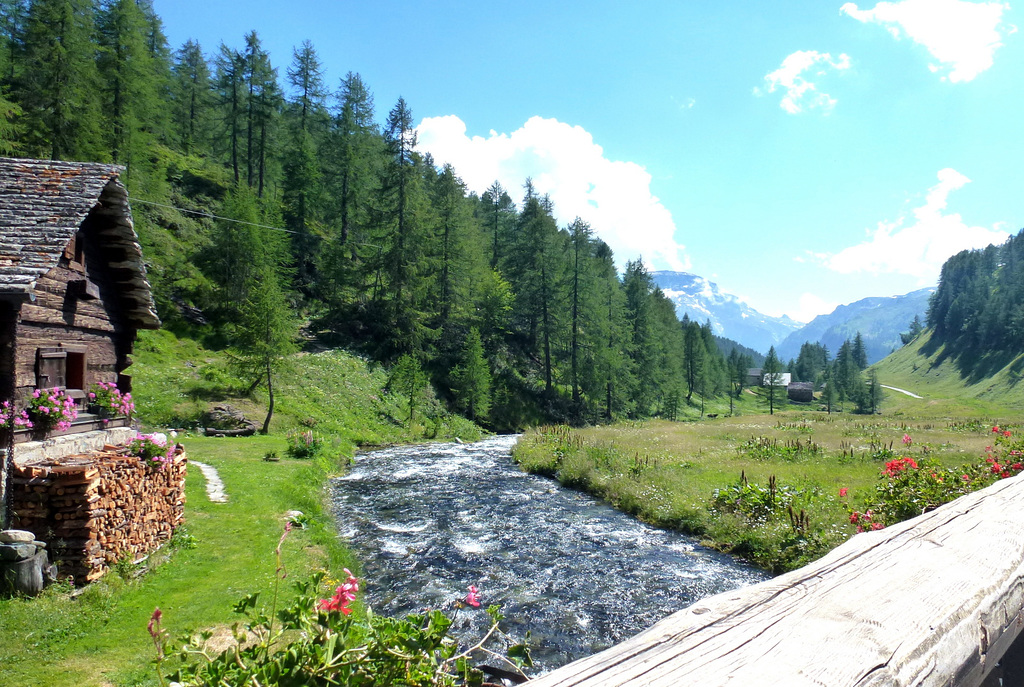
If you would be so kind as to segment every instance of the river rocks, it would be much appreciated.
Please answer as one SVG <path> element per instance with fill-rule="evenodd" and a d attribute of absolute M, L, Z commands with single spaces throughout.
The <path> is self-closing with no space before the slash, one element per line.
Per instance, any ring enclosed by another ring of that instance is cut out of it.
<path fill-rule="evenodd" d="M 31 532 L 24 530 L 12 530 L 14 529 L 0 531 L 0 543 L 6 544 L 17 543 L 32 543 L 35 539 L 35 535 Z"/>

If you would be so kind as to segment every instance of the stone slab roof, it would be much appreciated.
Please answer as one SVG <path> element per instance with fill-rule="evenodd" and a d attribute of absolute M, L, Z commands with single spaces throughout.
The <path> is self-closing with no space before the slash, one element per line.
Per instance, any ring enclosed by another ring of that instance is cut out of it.
<path fill-rule="evenodd" d="M 119 257 L 108 266 L 113 269 L 127 317 L 140 328 L 157 328 L 159 323 L 138 240 L 133 223 L 126 190 L 119 178 L 124 168 L 115 165 L 6 158 L 0 158 L 0 296 L 25 298 L 31 293 L 37 280 L 57 265 L 62 253 L 91 211 L 103 220 L 99 233 L 105 252 Z"/>

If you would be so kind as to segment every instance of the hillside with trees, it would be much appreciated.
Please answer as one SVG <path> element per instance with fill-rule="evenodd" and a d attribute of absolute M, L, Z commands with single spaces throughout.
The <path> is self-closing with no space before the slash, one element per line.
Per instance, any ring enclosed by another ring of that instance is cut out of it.
<path fill-rule="evenodd" d="M 981 250 L 963 251 L 953 256 L 943 265 L 937 290 L 930 300 L 926 323 L 932 333 L 925 351 L 929 354 L 941 353 L 942 358 L 950 358 L 962 377 L 972 382 L 991 376 L 1011 363 L 1024 353 L 1024 230 L 1001 245 L 991 245 Z"/>
<path fill-rule="evenodd" d="M 0 151 L 12 156 L 120 163 L 164 327 L 231 353 L 253 389 L 266 388 L 270 405 L 280 362 L 301 346 L 346 347 L 394 369 L 395 385 L 416 389 L 429 382 L 442 401 L 497 430 L 551 421 L 594 422 L 623 417 L 678 416 L 683 405 L 726 394 L 740 369 L 722 354 L 709 327 L 677 319 L 675 309 L 641 261 L 628 262 L 620 276 L 612 251 L 582 219 L 558 227 L 550 199 L 538 193 L 528 178 L 518 190 L 495 183 L 480 196 L 468 191 L 455 170 L 418 153 L 412 105 L 402 99 L 379 111 L 369 86 L 356 72 L 330 77 L 308 41 L 285 57 L 269 55 L 256 31 L 217 46 L 169 45 L 149 0 L 7 0 L 0 3 Z"/>

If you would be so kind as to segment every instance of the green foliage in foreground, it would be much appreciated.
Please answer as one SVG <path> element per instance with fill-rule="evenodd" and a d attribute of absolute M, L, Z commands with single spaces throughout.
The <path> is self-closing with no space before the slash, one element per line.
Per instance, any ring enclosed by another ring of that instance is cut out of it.
<path fill-rule="evenodd" d="M 880 514 L 873 522 L 893 523 L 954 498 L 963 488 L 949 481 L 949 495 L 941 500 L 921 500 L 909 489 L 896 488 L 888 495 L 887 463 L 902 455 L 913 456 L 940 475 L 956 473 L 960 486 L 970 464 L 972 479 L 991 467 L 982 460 L 986 443 L 991 443 L 991 423 L 942 421 L 931 418 L 872 418 L 790 413 L 726 418 L 700 423 L 639 422 L 577 431 L 559 425 L 527 433 L 514 449 L 514 457 L 526 470 L 555 477 L 564 484 L 600 496 L 616 507 L 653 524 L 697 535 L 708 545 L 739 556 L 776 573 L 791 570 L 815 560 L 853 535 L 859 523 L 850 521 L 852 513 L 871 509 Z M 914 444 L 899 450 L 904 434 L 914 434 Z M 898 516 L 897 512 L 911 500 L 914 511 Z M 977 486 L 989 483 L 978 478 Z"/>
<path fill-rule="evenodd" d="M 503 618 L 497 605 L 487 609 L 491 627 L 477 644 L 464 650 L 448 635 L 462 604 L 451 618 L 438 609 L 396 618 L 377 615 L 366 609 L 365 615 L 351 616 L 348 608 L 326 608 L 328 600 L 318 600 L 326 578 L 320 572 L 308 580 L 296 583 L 297 596 L 289 606 L 269 615 L 259 607 L 257 595 L 249 595 L 236 604 L 236 611 L 245 615 L 248 621 L 234 625 L 234 641 L 218 653 L 209 651 L 210 632 L 191 637 L 179 648 L 167 641 L 168 631 L 161 628 L 157 613 L 150 628 L 158 654 L 158 670 L 163 667 L 163 659 L 169 651 L 179 650 L 183 665 L 169 677 L 183 686 L 223 685 L 273 685 L 279 687 L 327 687 L 331 685 L 348 685 L 352 687 L 482 685 L 484 675 L 468 661 L 477 652 L 500 658 L 503 654 L 484 647 L 493 640 L 506 638 L 506 653 L 518 661 L 506 661 L 514 670 L 530 664 L 528 648 L 523 643 L 509 647 L 510 641 L 498 627 Z M 278 587 L 275 583 L 272 607 L 276 605 Z M 353 591 L 357 580 L 350 578 Z"/>

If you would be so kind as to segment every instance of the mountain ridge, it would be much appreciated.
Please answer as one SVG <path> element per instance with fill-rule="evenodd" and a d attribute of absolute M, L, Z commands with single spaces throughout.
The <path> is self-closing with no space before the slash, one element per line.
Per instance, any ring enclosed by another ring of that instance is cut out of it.
<path fill-rule="evenodd" d="M 713 331 L 716 335 L 729 338 L 743 345 L 763 352 L 780 343 L 791 333 L 801 328 L 804 324 L 787 317 L 773 317 L 759 312 L 735 295 L 721 291 L 717 284 L 701 276 L 690 273 L 663 270 L 650 273 L 654 282 L 675 305 L 677 314 L 681 318 L 685 315 L 698 322 L 711 321 Z"/>
<path fill-rule="evenodd" d="M 790 334 L 777 347 L 778 356 L 784 360 L 796 358 L 804 342 L 823 344 L 833 356 L 845 340 L 854 338 L 859 331 L 864 341 L 869 364 L 877 362 L 902 346 L 899 334 L 908 330 L 911 322 L 916 315 L 924 322 L 930 296 L 936 291 L 936 287 L 926 287 L 905 294 L 881 297 L 868 297 L 838 307 L 829 314 L 819 315 L 802 328 Z"/>

